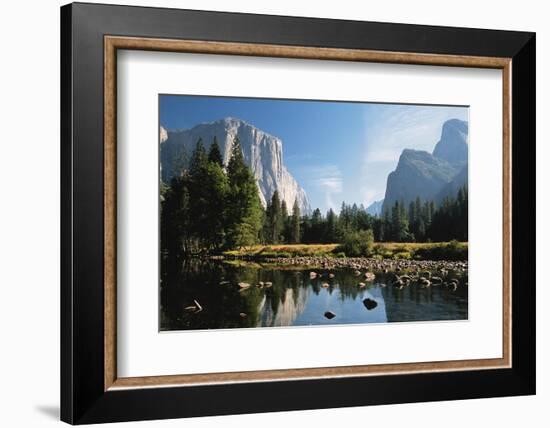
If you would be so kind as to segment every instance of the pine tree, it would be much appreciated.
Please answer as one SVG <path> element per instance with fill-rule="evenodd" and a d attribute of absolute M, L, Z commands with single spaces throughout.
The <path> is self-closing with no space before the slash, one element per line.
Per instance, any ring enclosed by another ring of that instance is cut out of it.
<path fill-rule="evenodd" d="M 327 213 L 326 222 L 326 230 L 324 240 L 324 242 L 329 243 L 333 243 L 338 241 L 338 219 L 331 207 Z"/>
<path fill-rule="evenodd" d="M 414 200 L 409 203 L 408 215 L 409 231 L 414 238 L 416 238 L 417 234 L 417 220 L 418 216 L 416 212 L 416 206 Z"/>
<path fill-rule="evenodd" d="M 324 236 L 324 230 L 322 214 L 320 210 L 317 207 L 313 212 L 309 221 L 304 223 L 310 227 L 308 228 L 304 227 L 303 236 L 303 242 L 310 243 L 318 243 L 323 242 Z"/>
<path fill-rule="evenodd" d="M 260 229 L 261 229 L 262 209 L 258 193 L 258 188 L 255 180 L 249 168 L 246 166 L 238 138 L 235 138 L 232 149 L 232 155 L 227 167 L 227 174 L 229 183 L 229 187 L 226 228 L 227 234 L 227 245 L 232 248 L 252 245 L 258 242 Z"/>
<path fill-rule="evenodd" d="M 301 239 L 300 226 L 300 216 L 301 218 L 300 210 L 297 199 L 296 199 L 293 206 L 291 222 L 291 243 L 300 243 Z"/>
<path fill-rule="evenodd" d="M 208 156 L 208 161 L 214 163 L 218 164 L 221 167 L 223 167 L 223 160 L 219 145 L 216 136 L 214 136 L 213 142 L 210 148 Z"/>
<path fill-rule="evenodd" d="M 204 172 L 202 184 L 205 203 L 203 206 L 206 211 L 203 218 L 204 224 L 204 237 L 206 245 L 211 249 L 218 250 L 222 247 L 225 241 L 225 230 L 226 204 L 229 191 L 229 186 L 228 179 L 223 170 L 222 166 L 216 162 L 209 162 Z"/>
<path fill-rule="evenodd" d="M 399 241 L 400 239 L 400 225 L 399 204 L 397 199 L 392 207 L 391 214 L 391 240 L 395 241 Z"/>
<path fill-rule="evenodd" d="M 290 219 L 287 206 L 284 198 L 281 202 L 281 227 L 280 242 L 286 243 L 290 242 L 291 238 L 290 223 Z"/>
<path fill-rule="evenodd" d="M 281 203 L 279 198 L 279 194 L 276 189 L 272 196 L 270 205 L 270 209 L 267 214 L 269 235 L 269 239 L 272 244 L 279 244 L 283 228 L 283 220 L 281 207 Z"/>
<path fill-rule="evenodd" d="M 190 232 L 193 238 L 193 251 L 203 251 L 208 245 L 205 239 L 208 231 L 207 220 L 209 202 L 208 189 L 204 186 L 206 171 L 208 164 L 206 152 L 202 141 L 199 137 L 191 157 L 189 169 L 189 222 Z"/>
<path fill-rule="evenodd" d="M 202 138 L 199 138 L 196 144 L 196 146 L 193 152 L 190 160 L 189 171 L 191 175 L 196 175 L 200 174 L 202 169 L 206 166 L 207 162 L 207 158 L 206 153 L 203 142 L 202 143 Z"/>
<path fill-rule="evenodd" d="M 391 241 L 393 237 L 392 222 L 391 223 L 390 210 L 386 209 L 384 213 L 383 220 L 383 237 L 384 241 Z"/>
<path fill-rule="evenodd" d="M 177 255 L 190 252 L 189 219 L 189 204 L 190 200 L 189 196 L 188 187 L 189 182 L 188 177 L 185 173 L 181 176 L 175 177 L 171 180 L 170 185 L 165 192 L 160 215 L 160 244 L 162 249 L 166 251 L 171 255 Z"/>

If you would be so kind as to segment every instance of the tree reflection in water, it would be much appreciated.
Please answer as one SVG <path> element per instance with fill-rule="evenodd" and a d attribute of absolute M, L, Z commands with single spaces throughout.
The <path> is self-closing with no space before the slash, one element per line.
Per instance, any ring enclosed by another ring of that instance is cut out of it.
<path fill-rule="evenodd" d="M 358 286 L 360 279 L 349 269 L 334 271 L 335 277 L 330 279 L 327 272 L 316 270 L 323 276 L 311 279 L 309 275 L 311 269 L 289 270 L 256 265 L 236 266 L 219 262 L 182 259 L 164 259 L 161 266 L 160 309 L 160 330 L 216 329 L 341 324 L 348 324 L 467 319 L 468 299 L 467 285 L 461 284 L 456 291 L 443 286 L 423 288 L 416 284 L 400 289 L 386 284 L 391 282 L 391 274 L 378 274 L 376 280 L 362 288 Z M 377 303 L 374 308 L 367 309 L 363 302 L 367 298 Z M 334 312 L 336 316 L 329 320 L 323 316 L 326 311 Z M 195 302 L 199 303 L 203 310 L 193 311 Z M 246 288 L 239 288 L 238 283 L 251 284 Z M 256 286 L 263 283 L 272 283 L 271 286 Z"/>

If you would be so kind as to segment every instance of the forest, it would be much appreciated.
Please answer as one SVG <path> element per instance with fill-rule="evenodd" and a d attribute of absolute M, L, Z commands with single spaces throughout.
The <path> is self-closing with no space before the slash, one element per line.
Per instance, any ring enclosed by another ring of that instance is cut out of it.
<path fill-rule="evenodd" d="M 235 249 L 258 244 L 293 244 L 346 243 L 352 240 L 373 240 L 377 242 L 438 242 L 454 240 L 468 241 L 468 192 L 465 186 L 459 189 L 455 197 L 446 198 L 438 205 L 433 201 L 423 201 L 419 197 L 407 204 L 397 201 L 379 217 L 368 213 L 363 205 L 342 203 L 339 213 L 329 209 L 324 215 L 318 208 L 309 213 L 301 213 L 297 201 L 289 208 L 276 191 L 265 209 L 261 204 L 256 183 L 252 172 L 245 162 L 239 140 L 235 138 L 229 161 L 225 167 L 218 142 L 214 139 L 207 153 L 201 138 L 189 158 L 179 159 L 182 174 L 173 178 L 169 184 L 161 183 L 161 246 L 164 251 L 188 256 L 202 254 L 215 254 L 228 249 Z"/>

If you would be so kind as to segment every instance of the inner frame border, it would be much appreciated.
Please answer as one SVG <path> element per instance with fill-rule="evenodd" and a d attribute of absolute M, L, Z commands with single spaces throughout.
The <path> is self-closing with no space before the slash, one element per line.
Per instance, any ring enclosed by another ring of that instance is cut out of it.
<path fill-rule="evenodd" d="M 203 385 L 290 380 L 351 377 L 435 372 L 512 368 L 511 267 L 512 212 L 511 201 L 512 172 L 511 165 L 511 96 L 512 58 L 410 53 L 382 51 L 245 43 L 111 36 L 106 34 L 104 41 L 104 363 L 104 390 Z M 503 320 L 502 324 L 503 344 L 503 358 L 428 362 L 272 370 L 117 378 L 116 355 L 117 330 L 116 311 L 116 248 L 117 207 L 116 202 L 117 176 L 116 163 L 116 131 L 117 53 L 117 49 L 209 54 L 289 58 L 403 64 L 430 65 L 501 69 L 503 85 L 503 233 Z"/>

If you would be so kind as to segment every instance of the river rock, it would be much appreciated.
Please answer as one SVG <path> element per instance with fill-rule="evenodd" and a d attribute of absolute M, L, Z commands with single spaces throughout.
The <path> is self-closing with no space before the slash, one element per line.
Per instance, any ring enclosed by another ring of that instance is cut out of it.
<path fill-rule="evenodd" d="M 337 315 L 334 312 L 330 311 L 326 311 L 324 314 L 324 316 L 328 319 L 332 319 Z"/>
<path fill-rule="evenodd" d="M 374 281 L 375 279 L 375 274 L 371 272 L 366 272 L 364 275 L 366 281 Z"/>
<path fill-rule="evenodd" d="M 369 298 L 365 298 L 363 301 L 363 303 L 367 310 L 371 310 L 377 307 L 378 303 L 374 300 Z"/>

